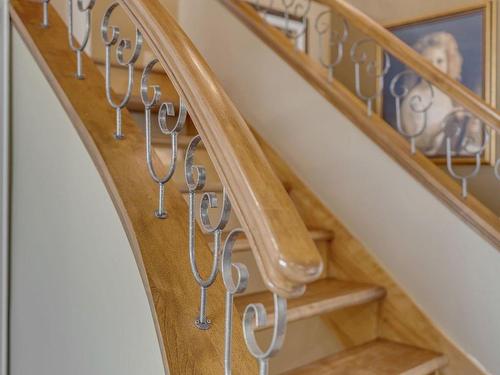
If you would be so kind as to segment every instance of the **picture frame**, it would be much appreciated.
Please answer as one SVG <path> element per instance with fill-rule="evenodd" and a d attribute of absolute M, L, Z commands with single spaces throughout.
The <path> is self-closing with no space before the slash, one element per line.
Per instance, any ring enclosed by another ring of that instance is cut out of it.
<path fill-rule="evenodd" d="M 481 3 L 429 16 L 416 18 L 385 25 L 385 27 L 405 42 L 424 55 L 436 65 L 449 56 L 453 56 L 453 62 L 442 63 L 441 69 L 473 91 L 490 105 L 496 106 L 496 1 L 486 0 Z M 484 125 L 463 114 L 459 106 L 450 99 L 444 101 L 445 94 L 434 88 L 431 93 L 433 104 L 426 121 L 429 128 L 418 146 L 429 157 L 438 164 L 446 163 L 444 136 L 439 136 L 436 129 L 443 114 L 454 112 L 458 115 L 450 122 L 456 122 L 456 126 L 461 127 L 463 135 L 469 129 L 475 129 L 470 139 L 484 139 Z M 376 108 L 379 115 L 391 126 L 396 128 L 396 117 L 395 100 L 390 91 L 391 80 L 407 68 L 401 63 L 391 56 L 391 67 L 384 79 L 384 85 L 381 96 L 377 99 Z M 488 129 L 489 141 L 481 155 L 481 163 L 493 165 L 496 159 L 496 132 Z M 452 149 L 454 153 L 453 162 L 457 164 L 468 164 L 475 163 L 475 156 L 462 150 L 457 142 L 457 149 Z M 457 54 L 444 50 L 440 58 L 437 49 L 441 40 L 444 46 L 448 43 L 448 48 Z M 384 53 L 379 49 L 377 53 L 378 69 L 383 66 Z M 425 43 L 432 44 L 434 57 L 426 50 Z M 410 121 L 411 116 L 406 116 L 405 120 Z M 426 84 L 421 79 L 419 84 Z"/>

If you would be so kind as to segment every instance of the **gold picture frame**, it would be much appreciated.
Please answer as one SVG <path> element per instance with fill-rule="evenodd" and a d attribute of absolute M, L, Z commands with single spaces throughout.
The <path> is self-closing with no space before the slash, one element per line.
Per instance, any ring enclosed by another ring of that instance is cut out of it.
<path fill-rule="evenodd" d="M 465 7 L 457 8 L 446 12 L 404 20 L 384 25 L 387 29 L 396 33 L 406 28 L 414 28 L 420 25 L 427 25 L 434 24 L 456 18 L 457 20 L 467 15 L 478 13 L 482 14 L 483 24 L 483 28 L 482 32 L 484 44 L 482 58 L 483 62 L 482 97 L 486 102 L 494 107 L 496 106 L 496 71 L 497 53 L 496 49 L 497 11 L 497 5 L 495 0 L 484 0 L 480 3 Z M 489 131 L 490 138 L 482 157 L 482 163 L 487 164 L 494 165 L 496 158 L 497 137 L 495 131 Z M 382 95 L 377 99 L 376 106 L 376 110 L 378 114 L 392 125 L 385 116 L 384 109 L 384 97 L 386 97 L 389 90 L 389 85 L 390 79 L 385 84 Z M 468 164 L 476 162 L 473 157 L 460 156 L 452 158 L 455 164 Z M 384 54 L 380 47 L 377 52 L 377 66 L 380 71 L 383 63 Z M 432 160 L 439 164 L 446 163 L 446 157 L 441 155 L 437 156 L 428 155 Z"/>

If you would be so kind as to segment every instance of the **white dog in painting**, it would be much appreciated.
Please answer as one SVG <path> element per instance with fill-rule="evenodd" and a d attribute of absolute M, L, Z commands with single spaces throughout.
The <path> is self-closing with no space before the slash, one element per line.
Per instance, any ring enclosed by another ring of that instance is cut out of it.
<path fill-rule="evenodd" d="M 441 153 L 445 138 L 445 118 L 452 112 L 458 110 L 448 95 L 435 87 L 430 88 L 429 84 L 421 80 L 409 92 L 402 104 L 402 120 L 404 128 L 410 133 L 414 133 L 423 127 L 424 116 L 412 109 L 411 104 L 415 97 L 420 98 L 422 106 L 426 106 L 429 102 L 433 103 L 427 111 L 427 125 L 425 131 L 415 139 L 417 147 L 427 155 L 435 155 Z M 413 47 L 425 58 L 436 67 L 456 80 L 461 80 L 463 59 L 460 53 L 456 39 L 452 34 L 445 32 L 436 32 L 427 35 L 418 40 Z M 481 144 L 481 124 L 476 121 L 471 121 L 464 127 L 468 137 L 460 136 L 461 140 L 456 143 L 454 148 L 460 149 L 465 147 L 469 152 L 474 150 L 472 144 Z M 457 121 L 462 120 L 463 112 L 457 111 Z M 407 83 L 407 87 L 411 87 L 411 83 Z"/>

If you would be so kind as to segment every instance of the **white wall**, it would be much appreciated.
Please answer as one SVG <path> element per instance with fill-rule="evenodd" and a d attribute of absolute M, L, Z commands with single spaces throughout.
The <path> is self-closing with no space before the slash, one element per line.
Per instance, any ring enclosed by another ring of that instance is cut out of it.
<path fill-rule="evenodd" d="M 162 360 L 145 292 L 126 236 L 110 198 L 91 160 L 66 114 L 18 35 L 13 34 L 13 150 L 11 340 L 11 375 L 111 375 L 164 374 Z"/>
<path fill-rule="evenodd" d="M 465 224 L 363 134 L 215 0 L 183 0 L 179 7 L 180 22 L 211 65 L 237 106 L 249 121 L 281 154 L 327 205 L 374 254 L 446 333 L 493 373 L 500 373 L 500 254 Z"/>
<path fill-rule="evenodd" d="M 7 1 L 1 0 L 0 3 L 0 116 L 0 375 L 7 375 L 8 341 L 8 272 L 9 254 L 8 250 L 9 240 L 8 236 L 9 230 L 8 225 L 9 203 L 9 149 L 8 145 L 9 133 L 9 107 L 8 98 L 9 78 L 8 74 L 9 66 L 9 32 L 10 28 Z"/>

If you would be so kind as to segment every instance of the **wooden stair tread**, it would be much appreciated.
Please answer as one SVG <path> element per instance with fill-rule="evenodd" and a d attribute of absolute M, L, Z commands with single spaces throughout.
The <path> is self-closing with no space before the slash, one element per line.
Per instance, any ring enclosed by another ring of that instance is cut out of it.
<path fill-rule="evenodd" d="M 334 235 L 331 231 L 325 230 L 309 230 L 310 236 L 313 241 L 330 241 L 334 239 Z M 236 253 L 240 252 L 249 251 L 250 247 L 249 243 L 246 239 L 242 239 L 236 241 L 233 248 L 233 252 Z M 213 242 L 210 242 L 210 247 L 213 248 Z M 207 233 L 211 240 L 212 235 Z M 223 232 L 228 232 L 231 230 L 226 230 Z M 220 190 L 222 192 L 222 186 Z"/>
<path fill-rule="evenodd" d="M 431 351 L 389 341 L 379 339 L 357 347 L 349 349 L 296 369 L 287 372 L 282 375 L 398 375 L 402 374 L 407 375 L 425 375 L 430 374 L 446 366 L 447 360 L 444 355 Z"/>
<path fill-rule="evenodd" d="M 287 318 L 289 322 L 300 320 L 348 307 L 371 302 L 385 297 L 385 289 L 379 286 L 348 281 L 342 281 L 330 278 L 326 278 L 309 284 L 304 295 L 298 298 L 288 300 L 288 307 Z M 272 324 L 273 306 L 273 295 L 269 292 L 265 291 L 236 297 L 235 302 L 239 312 L 242 314 L 248 304 L 254 303 L 262 303 L 268 313 L 268 325 L 262 329 L 267 328 Z"/>

